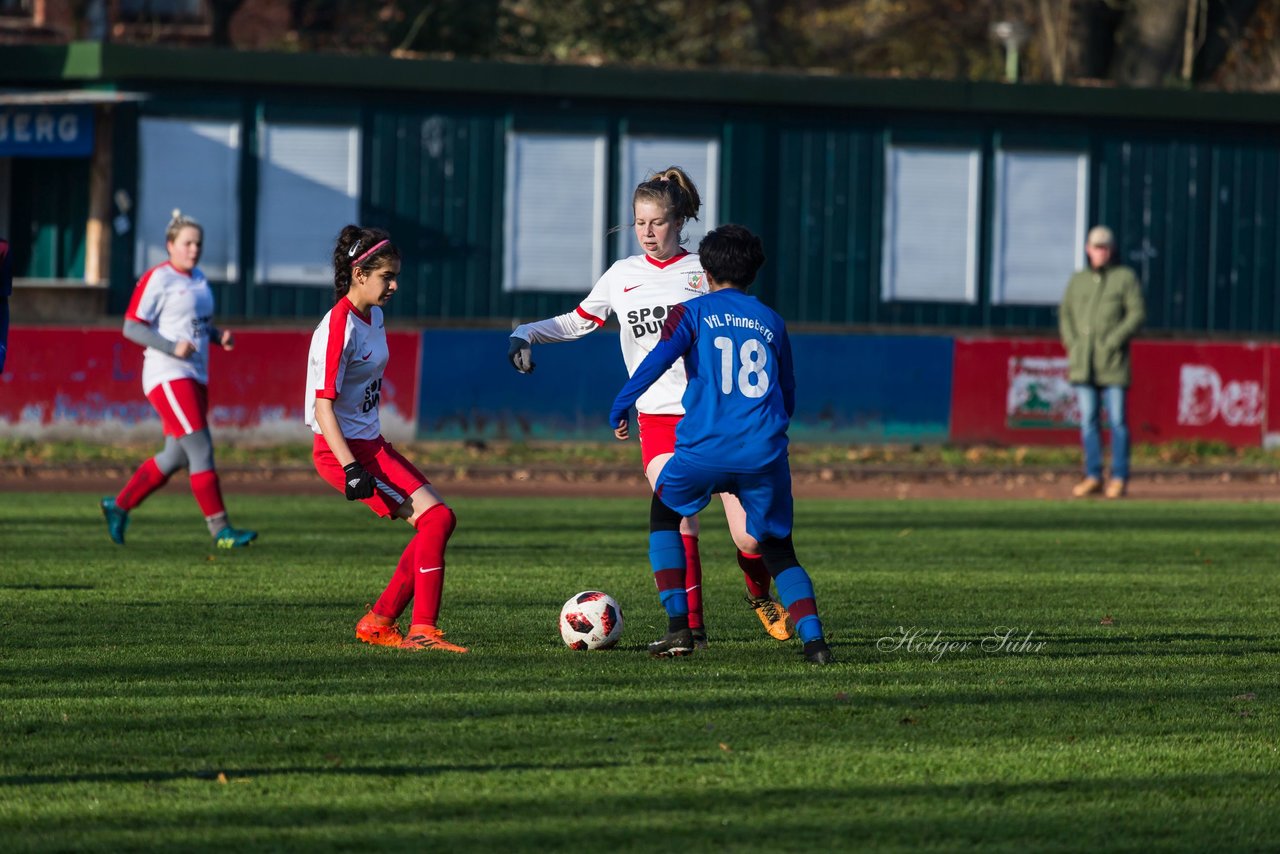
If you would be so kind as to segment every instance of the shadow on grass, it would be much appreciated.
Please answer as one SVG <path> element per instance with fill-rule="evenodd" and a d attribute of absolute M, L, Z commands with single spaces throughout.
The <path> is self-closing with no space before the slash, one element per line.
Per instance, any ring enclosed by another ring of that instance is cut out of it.
<path fill-rule="evenodd" d="M 23 584 L 0 584 L 0 589 L 15 590 L 44 591 L 69 591 L 92 590 L 97 589 L 95 585 L 81 584 L 47 584 L 25 583 Z"/>
<path fill-rule="evenodd" d="M 510 763 L 473 764 L 348 766 L 335 764 L 322 766 L 272 767 L 246 767 L 169 771 L 132 771 L 53 774 L 31 774 L 0 776 L 0 787 L 11 786 L 115 783 L 119 784 L 164 782 L 184 780 L 218 781 L 220 776 L 226 779 L 310 775 L 390 777 L 433 777 L 444 773 L 483 774 L 516 772 L 587 771 L 624 767 L 628 762 L 591 762 L 575 763 L 553 762 L 516 762 Z M 706 759 L 690 759 L 690 763 L 706 763 Z"/>
<path fill-rule="evenodd" d="M 294 846 L 308 850 L 364 848 L 371 829 L 377 829 L 378 848 L 457 851 L 646 850 L 772 851 L 881 849 L 887 846 L 909 850 L 1150 850 L 1206 850 L 1270 848 L 1274 826 L 1266 805 L 1247 793 L 1273 789 L 1270 774 L 1190 774 L 956 783 L 842 782 L 785 786 L 761 784 L 747 789 L 689 788 L 696 775 L 666 770 L 672 785 L 640 793 L 634 780 L 602 781 L 572 789 L 553 784 L 543 790 L 504 778 L 482 788 L 478 779 L 450 779 L 450 771 L 484 774 L 520 766 L 481 766 L 460 769 L 402 768 L 396 796 L 357 804 L 314 790 L 304 799 L 249 785 L 234 800 L 180 802 L 161 811 L 43 816 L 23 821 L 24 834 L 49 835 L 88 833 L 107 843 L 117 833 L 140 833 L 154 844 L 196 843 L 211 851 L 217 844 L 252 839 L 255 847 Z M 228 770 L 228 776 L 314 773 L 324 775 L 349 774 L 342 769 L 262 769 Z M 548 770 L 579 773 L 609 766 L 564 766 Z M 354 773 L 387 775 L 387 769 L 369 768 Z M 443 773 L 442 780 L 413 779 Z"/>

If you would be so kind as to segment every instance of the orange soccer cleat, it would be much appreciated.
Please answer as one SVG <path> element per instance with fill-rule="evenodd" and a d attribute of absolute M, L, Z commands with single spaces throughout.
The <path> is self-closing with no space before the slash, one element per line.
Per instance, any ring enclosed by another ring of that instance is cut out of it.
<path fill-rule="evenodd" d="M 375 620 L 375 615 L 370 611 L 356 624 L 355 635 L 358 640 L 372 645 L 387 646 L 399 646 L 404 638 L 396 623 L 380 623 Z"/>
<path fill-rule="evenodd" d="M 421 650 L 434 649 L 461 654 L 469 652 L 468 648 L 452 643 L 444 639 L 442 630 L 434 626 L 424 625 L 412 625 L 406 637 L 398 644 L 401 649 Z"/>
<path fill-rule="evenodd" d="M 745 596 L 745 600 L 759 618 L 767 633 L 776 640 L 783 641 L 790 639 L 792 632 L 787 623 L 789 615 L 786 609 L 779 603 L 768 597 L 758 597 Z"/>

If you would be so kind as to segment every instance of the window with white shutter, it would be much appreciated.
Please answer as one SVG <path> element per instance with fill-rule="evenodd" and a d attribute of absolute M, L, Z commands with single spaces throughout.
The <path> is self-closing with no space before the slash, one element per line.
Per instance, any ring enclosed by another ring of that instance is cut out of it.
<path fill-rule="evenodd" d="M 211 280 L 230 281 L 238 277 L 239 170 L 241 141 L 240 123 L 231 121 L 171 118 L 142 118 L 139 123 L 139 170 L 135 228 L 135 275 L 169 259 L 164 236 L 174 208 L 199 221 L 205 233 L 200 267 Z"/>
<path fill-rule="evenodd" d="M 682 233 L 685 239 L 683 245 L 689 252 L 695 252 L 702 237 L 718 223 L 717 213 L 720 144 L 715 138 L 681 138 L 643 135 L 625 136 L 622 142 L 618 221 L 615 250 L 617 257 L 626 257 L 640 252 L 632 226 L 634 215 L 632 203 L 635 187 L 653 173 L 673 165 L 681 167 L 693 181 L 699 193 L 702 204 L 697 221 L 687 221 Z"/>
<path fill-rule="evenodd" d="M 504 222 L 504 291 L 544 291 L 586 293 L 604 271 L 606 221 L 606 139 L 603 133 L 576 133 L 513 132 L 508 135 Z"/>
<path fill-rule="evenodd" d="M 1061 300 L 1069 275 L 1082 265 L 1088 202 L 1088 155 L 1084 152 L 1001 150 L 995 156 L 996 212 L 994 223 L 994 254 L 992 268 L 992 304 L 1056 305 Z"/>
<path fill-rule="evenodd" d="M 917 145 L 897 145 L 887 148 L 886 159 L 882 294 L 885 301 L 922 301 L 975 303 L 977 299 L 977 273 L 981 156 L 979 148 Z"/>
<path fill-rule="evenodd" d="M 332 254 L 335 239 L 345 224 L 358 223 L 360 184 L 360 132 L 356 126 L 266 122 L 260 132 L 260 166 L 256 239 L 256 279 L 259 284 L 300 284 L 333 285 Z"/>

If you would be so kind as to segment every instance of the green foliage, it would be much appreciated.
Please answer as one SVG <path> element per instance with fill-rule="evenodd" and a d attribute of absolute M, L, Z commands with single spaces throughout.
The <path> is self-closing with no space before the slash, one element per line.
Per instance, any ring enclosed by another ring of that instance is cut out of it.
<path fill-rule="evenodd" d="M 383 15 L 388 42 L 402 50 L 431 55 L 445 54 L 468 57 L 515 58 L 593 63 L 612 62 L 672 65 L 712 64 L 717 63 L 744 64 L 761 58 L 749 52 L 754 35 L 750 3 L 697 0 L 656 0 L 640 3 L 623 0 L 491 0 L 444 3 L 410 0 L 392 4 L 392 11 Z"/>
<path fill-rule="evenodd" d="M 641 650 L 662 623 L 646 560 L 644 500 L 457 500 L 460 525 L 451 546 L 442 625 L 473 653 L 463 656 L 362 647 L 351 638 L 352 625 L 381 587 L 410 532 L 334 498 L 232 496 L 237 521 L 262 529 L 260 542 L 244 552 L 212 551 L 189 495 L 161 492 L 136 512 L 127 548 L 109 544 L 91 494 L 0 495 L 0 632 L 0 832 L 6 851 L 227 850 L 578 850 L 736 850 L 1264 850 L 1273 846 L 1277 819 L 1275 651 L 1280 641 L 1274 504 L 801 502 L 796 544 L 815 581 L 839 666 L 806 667 L 792 645 L 768 640 L 741 601 L 741 580 L 715 514 L 707 514 L 702 540 L 712 649 L 680 661 L 650 661 Z M 554 618 L 567 595 L 600 586 L 619 598 L 627 619 L 619 650 L 573 654 L 557 640 Z M 1002 625 L 1031 643 L 1018 651 L 979 648 Z M 923 632 L 912 650 L 881 643 L 914 626 Z M 921 647 L 934 638 L 975 645 L 938 654 Z"/>
<path fill-rule="evenodd" d="M 1089 0 L 1006 0 L 1000 3 L 967 3 L 955 0 L 523 0 L 394 0 L 374 5 L 347 0 L 298 0 L 290 3 L 290 47 L 428 56 L 676 67 L 788 68 L 877 76 L 1002 81 L 1006 72 L 1006 50 L 991 32 L 997 21 L 1022 25 L 1028 38 L 1019 50 L 1021 80 L 1056 81 L 1107 79 L 1125 85 L 1185 85 L 1210 81 L 1228 56 L 1232 58 L 1218 82 L 1237 88 L 1275 88 L 1275 1 L 1247 0 L 1190 4 L 1151 0 L 1130 0 L 1124 3 Z M 240 2 L 215 3 L 218 21 L 226 21 Z M 1187 33 L 1192 34 L 1193 67 L 1184 68 Z"/>

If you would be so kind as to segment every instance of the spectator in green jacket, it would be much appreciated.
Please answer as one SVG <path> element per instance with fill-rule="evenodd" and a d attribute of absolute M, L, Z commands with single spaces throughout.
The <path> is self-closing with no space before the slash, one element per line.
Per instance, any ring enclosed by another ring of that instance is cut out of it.
<path fill-rule="evenodd" d="M 1131 380 L 1129 344 L 1146 316 L 1140 285 L 1131 267 L 1112 264 L 1115 249 L 1113 231 L 1101 224 L 1088 232 L 1085 249 L 1090 265 L 1070 278 L 1059 311 L 1060 338 L 1069 355 L 1069 380 L 1077 390 L 1085 461 L 1085 478 L 1073 488 L 1073 496 L 1082 497 L 1103 492 L 1103 469 L 1099 403 L 1104 402 L 1110 420 L 1112 460 L 1110 478 L 1104 490 L 1108 499 L 1125 496 L 1129 475 L 1129 434 L 1125 399 Z"/>

